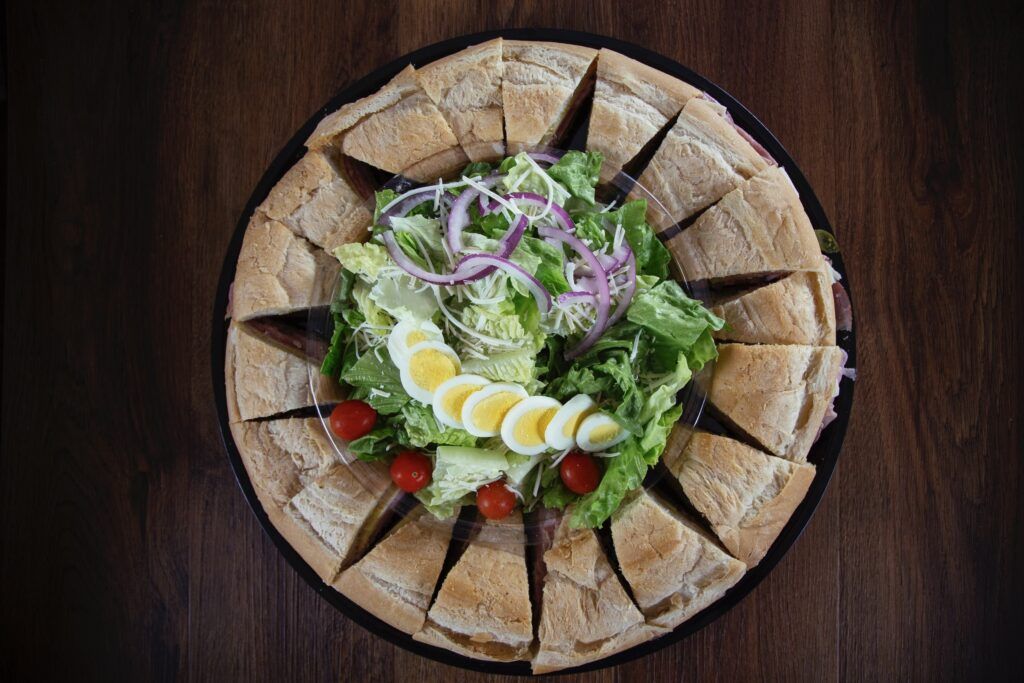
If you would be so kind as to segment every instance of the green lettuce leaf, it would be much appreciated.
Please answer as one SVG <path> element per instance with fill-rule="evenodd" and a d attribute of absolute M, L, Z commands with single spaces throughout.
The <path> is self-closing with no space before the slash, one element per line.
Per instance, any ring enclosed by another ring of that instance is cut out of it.
<path fill-rule="evenodd" d="M 669 252 L 662 242 L 658 239 L 646 221 L 647 200 L 634 200 L 624 204 L 617 210 L 607 215 L 613 225 L 620 225 L 637 261 L 637 269 L 640 274 L 656 276 L 663 279 L 668 277 L 668 268 L 671 257 Z"/>
<path fill-rule="evenodd" d="M 400 435 L 399 440 L 413 447 L 422 448 L 432 444 L 458 446 L 473 446 L 477 445 L 477 439 L 464 430 L 445 426 L 438 423 L 431 408 L 417 402 L 408 402 L 401 409 L 400 429 L 404 432 L 405 440 Z"/>
<path fill-rule="evenodd" d="M 488 449 L 447 446 L 439 446 L 436 455 L 431 483 L 414 495 L 432 512 L 441 511 L 451 515 L 454 508 L 460 505 L 483 484 L 499 479 L 504 471 L 508 469 L 508 461 L 502 452 Z"/>
<path fill-rule="evenodd" d="M 511 260 L 525 269 L 539 281 L 553 297 L 570 290 L 569 284 L 564 275 L 563 268 L 563 254 L 560 249 L 540 239 L 529 236 L 524 236 L 511 256 Z"/>
<path fill-rule="evenodd" d="M 423 286 L 422 282 L 408 275 L 398 273 L 378 278 L 369 292 L 368 298 L 378 307 L 397 321 L 405 320 L 416 321 L 429 320 L 439 309 L 436 299 L 430 289 Z"/>
<path fill-rule="evenodd" d="M 371 283 L 378 277 L 381 270 L 393 264 L 389 255 L 383 246 L 370 242 L 344 244 L 334 249 L 334 254 L 345 270 L 360 276 Z"/>
<path fill-rule="evenodd" d="M 500 170 L 506 173 L 502 181 L 505 193 L 515 187 L 515 191 L 536 193 L 546 197 L 550 193 L 555 203 L 562 205 L 571 197 L 570 191 L 554 180 L 549 171 L 545 179 L 545 172 L 524 151 L 507 159 L 500 165 Z"/>
<path fill-rule="evenodd" d="M 598 181 L 603 159 L 603 155 L 598 152 L 583 152 L 574 150 L 568 152 L 556 163 L 547 169 L 548 175 L 561 183 L 571 195 L 592 206 L 595 201 L 595 188 Z"/>
<path fill-rule="evenodd" d="M 711 335 L 711 330 L 720 330 L 725 323 L 702 306 L 700 302 L 687 297 L 675 281 L 667 280 L 635 296 L 626 316 L 628 320 L 644 328 L 653 338 L 655 371 L 671 371 L 676 368 L 678 353 L 685 353 L 690 370 L 696 372 L 709 360 L 718 356 Z"/>
<path fill-rule="evenodd" d="M 522 349 L 506 352 L 489 354 L 487 359 L 467 358 L 462 365 L 462 372 L 470 374 L 477 374 L 493 381 L 512 382 L 527 385 L 535 379 L 536 367 L 536 353 L 530 349 Z"/>
<path fill-rule="evenodd" d="M 378 413 L 386 415 L 397 414 L 411 399 L 402 387 L 399 370 L 391 361 L 386 349 L 382 347 L 370 352 L 364 353 L 341 377 L 342 381 L 357 389 L 352 397 L 367 401 Z"/>
<path fill-rule="evenodd" d="M 369 462 L 382 460 L 386 457 L 389 449 L 394 446 L 396 438 L 395 432 L 389 425 L 376 428 L 366 435 L 350 442 L 347 447 L 349 451 L 361 460 Z"/>
<path fill-rule="evenodd" d="M 664 450 L 671 432 L 682 413 L 682 405 L 674 405 L 650 421 L 645 427 L 644 434 L 640 440 L 639 445 L 643 452 L 643 456 L 646 463 L 651 466 L 656 465 Z"/>
<path fill-rule="evenodd" d="M 597 488 L 581 498 L 574 508 L 569 523 L 573 528 L 598 527 L 605 522 L 621 504 L 627 494 L 641 485 L 648 469 L 643 450 L 635 436 L 631 436 L 621 443 L 618 448 L 619 455 L 606 460 L 606 469 Z"/>

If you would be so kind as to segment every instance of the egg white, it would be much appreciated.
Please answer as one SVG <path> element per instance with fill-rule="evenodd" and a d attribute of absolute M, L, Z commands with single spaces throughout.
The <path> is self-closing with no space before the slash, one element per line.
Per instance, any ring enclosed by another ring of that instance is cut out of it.
<path fill-rule="evenodd" d="M 441 330 L 435 324 L 428 320 L 424 321 L 416 321 L 404 320 L 397 323 L 390 333 L 387 340 L 387 348 L 393 362 L 398 366 L 401 359 L 407 359 L 412 348 L 417 343 L 424 341 L 435 341 L 444 342 Z M 424 338 L 409 342 L 409 336 L 417 332 Z"/>
<path fill-rule="evenodd" d="M 543 430 L 537 434 L 538 443 L 532 444 L 523 442 L 517 432 L 520 422 L 526 418 L 527 414 L 535 410 L 547 410 L 556 411 L 561 408 L 561 403 L 552 398 L 544 396 L 533 396 L 523 400 L 510 409 L 501 423 L 501 437 L 506 446 L 514 452 L 524 455 L 536 455 L 548 449 Z"/>
<path fill-rule="evenodd" d="M 606 414 L 598 412 L 587 417 L 581 422 L 576 434 L 576 443 L 580 449 L 589 452 L 597 452 L 602 451 L 623 441 L 629 436 L 629 432 L 622 428 L 613 418 Z M 611 439 L 600 441 L 594 439 L 595 433 L 599 430 L 613 425 L 620 431 Z"/>
<path fill-rule="evenodd" d="M 460 374 L 442 383 L 434 392 L 432 404 L 434 414 L 437 420 L 443 425 L 460 429 L 464 427 L 461 415 L 461 404 L 457 414 L 449 413 L 444 404 L 444 396 L 450 391 L 467 385 L 474 387 L 474 392 L 490 384 L 490 380 L 480 376 L 471 374 Z"/>
<path fill-rule="evenodd" d="M 475 436 L 482 437 L 497 436 L 500 432 L 501 419 L 498 423 L 498 427 L 492 430 L 478 424 L 473 418 L 473 411 L 483 401 L 497 394 L 507 392 L 518 396 L 520 401 L 528 397 L 526 390 L 520 385 L 512 383 L 492 383 L 475 392 L 469 396 L 463 405 L 461 418 L 466 431 Z M 504 418 L 504 414 L 498 417 Z"/>
<path fill-rule="evenodd" d="M 395 364 L 399 367 L 401 383 L 406 392 L 413 398 L 428 405 L 432 404 L 434 392 L 443 382 L 459 374 L 461 370 L 461 363 L 455 351 L 442 342 L 432 341 L 425 341 L 414 345 L 409 350 L 407 357 L 401 359 Z M 444 377 L 434 386 L 420 386 L 413 377 L 412 366 L 418 354 L 434 350 L 440 352 L 452 360 L 454 364 L 454 374 Z"/>
<path fill-rule="evenodd" d="M 572 447 L 575 443 L 575 434 L 584 418 L 597 410 L 597 404 L 588 396 L 584 394 L 578 394 L 564 404 L 547 425 L 544 436 L 549 447 L 558 450 L 562 450 Z M 567 425 L 573 426 L 568 435 L 565 434 Z"/>

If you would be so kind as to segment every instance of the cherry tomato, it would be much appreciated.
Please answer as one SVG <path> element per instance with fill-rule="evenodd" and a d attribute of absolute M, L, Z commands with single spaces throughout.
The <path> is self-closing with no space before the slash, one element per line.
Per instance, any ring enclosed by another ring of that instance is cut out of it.
<path fill-rule="evenodd" d="M 483 486 L 477 491 L 476 500 L 477 506 L 481 514 L 488 519 L 493 520 L 503 519 L 509 515 L 515 506 L 516 502 L 515 496 L 505 485 L 503 481 L 497 481 Z"/>
<path fill-rule="evenodd" d="M 564 457 L 560 465 L 560 474 L 562 481 L 568 489 L 577 494 L 586 494 L 597 488 L 601 475 L 600 470 L 594 458 L 579 451 L 574 451 Z"/>
<path fill-rule="evenodd" d="M 390 466 L 390 475 L 394 483 L 402 490 L 411 493 L 417 492 L 431 482 L 432 464 L 428 457 L 415 451 L 401 451 Z"/>
<path fill-rule="evenodd" d="M 350 441 L 357 439 L 369 433 L 376 424 L 377 412 L 368 404 L 359 400 L 344 400 L 333 409 L 330 416 L 330 424 L 333 431 L 341 438 Z"/>

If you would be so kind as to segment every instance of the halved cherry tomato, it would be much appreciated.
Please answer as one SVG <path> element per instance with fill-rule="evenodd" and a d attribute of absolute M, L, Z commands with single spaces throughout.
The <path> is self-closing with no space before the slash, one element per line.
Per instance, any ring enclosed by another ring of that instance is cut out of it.
<path fill-rule="evenodd" d="M 428 457 L 415 451 L 401 451 L 390 466 L 390 474 L 393 481 L 399 488 L 406 492 L 413 493 L 423 488 L 431 482 L 432 464 Z"/>
<path fill-rule="evenodd" d="M 503 519 L 509 515 L 515 506 L 516 500 L 515 496 L 505 485 L 503 481 L 497 481 L 485 485 L 476 491 L 476 504 L 481 514 L 488 519 L 493 520 Z"/>
<path fill-rule="evenodd" d="M 579 451 L 575 451 L 565 456 L 560 465 L 560 474 L 562 481 L 569 490 L 578 494 L 586 494 L 596 489 L 600 480 L 601 475 L 600 470 L 594 458 Z"/>
<path fill-rule="evenodd" d="M 333 431 L 341 438 L 350 441 L 357 439 L 369 433 L 376 424 L 377 412 L 368 404 L 359 400 L 345 400 L 338 404 L 330 414 L 330 424 Z"/>

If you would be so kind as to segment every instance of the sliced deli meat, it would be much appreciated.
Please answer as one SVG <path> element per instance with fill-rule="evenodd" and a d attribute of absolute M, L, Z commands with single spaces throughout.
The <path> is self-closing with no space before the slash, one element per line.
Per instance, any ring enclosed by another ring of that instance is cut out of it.
<path fill-rule="evenodd" d="M 504 155 L 503 107 L 501 89 L 503 69 L 502 52 L 502 39 L 498 38 L 469 48 L 419 68 L 416 72 L 417 81 L 446 119 L 465 153 L 473 161 L 489 161 L 499 159 Z"/>
<path fill-rule="evenodd" d="M 307 141 L 307 147 L 316 150 L 333 147 L 343 154 L 390 173 L 401 174 L 418 181 L 430 181 L 465 164 L 467 159 L 455 135 L 437 107 L 418 84 L 413 66 L 408 66 L 377 92 L 353 103 L 348 104 L 322 120 Z"/>
<path fill-rule="evenodd" d="M 760 562 L 803 499 L 815 475 L 815 466 L 805 463 L 796 463 L 773 456 L 729 438 L 696 430 L 680 453 L 666 454 L 666 465 L 679 482 L 688 499 L 710 524 L 715 533 L 730 553 L 751 567 Z"/>
<path fill-rule="evenodd" d="M 588 150 L 602 152 L 606 162 L 617 168 L 621 168 L 634 158 L 683 107 L 689 100 L 700 95 L 700 91 L 687 83 L 604 47 L 598 56 L 595 92 L 590 116 L 587 143 Z"/>
<path fill-rule="evenodd" d="M 804 271 L 793 273 L 768 285 L 739 294 L 717 300 L 710 311 L 727 321 L 726 327 L 714 333 L 715 339 L 748 343 L 818 345 L 834 345 L 836 338 L 836 315 L 830 276 L 822 271 Z"/>
<path fill-rule="evenodd" d="M 723 344 L 718 347 L 719 355 L 708 387 L 708 399 L 724 419 L 774 455 L 796 462 L 805 462 L 811 446 L 818 434 L 827 411 L 838 392 L 838 382 L 844 354 L 838 347 Z"/>
<path fill-rule="evenodd" d="M 639 179 L 640 183 L 658 197 L 669 213 L 669 219 L 658 217 L 662 224 L 656 227 L 667 228 L 672 223 L 681 221 L 714 203 L 748 179 L 768 167 L 768 163 L 722 114 L 724 110 L 720 106 L 701 98 L 694 97 L 687 101 L 675 124 L 669 131 Z"/>
<path fill-rule="evenodd" d="M 301 408 L 314 406 L 317 402 L 326 403 L 342 400 L 341 389 L 334 380 L 321 374 L 318 367 L 294 350 L 272 344 L 252 332 L 245 323 L 232 322 L 228 332 L 225 363 L 227 406 L 231 422 L 268 417 Z"/>
<path fill-rule="evenodd" d="M 270 219 L 281 223 L 297 234 L 329 252 L 341 244 L 363 241 L 368 237 L 372 216 L 365 202 L 341 174 L 328 154 L 318 150 L 311 150 L 290 168 L 270 192 L 258 210 Z"/>
<path fill-rule="evenodd" d="M 243 238 L 232 289 L 231 315 L 235 320 L 244 321 L 260 316 L 280 315 L 328 304 L 339 270 L 339 265 L 336 259 L 299 236 L 280 222 L 266 219 L 257 212 L 250 221 Z"/>
<path fill-rule="evenodd" d="M 333 585 L 341 593 L 383 621 L 410 635 L 421 629 L 450 544 L 455 517 L 445 520 L 438 520 L 421 507 L 407 516 L 363 558 L 343 572 Z"/>
<path fill-rule="evenodd" d="M 533 641 L 532 615 L 524 547 L 525 539 L 521 513 L 515 512 L 504 520 L 485 522 L 476 538 L 470 542 L 462 555 L 445 578 L 423 627 L 412 636 L 418 641 L 445 648 L 472 658 L 496 661 L 512 661 L 529 659 L 530 647 Z"/>
<path fill-rule="evenodd" d="M 550 672 L 591 662 L 627 649 L 658 635 L 662 631 L 647 626 L 642 615 L 626 593 L 603 550 L 594 531 L 590 529 L 570 529 L 568 512 L 563 517 L 558 527 L 551 547 L 544 552 L 543 559 L 546 567 L 538 633 L 539 647 L 531 663 L 534 674 Z"/>
<path fill-rule="evenodd" d="M 770 167 L 742 183 L 696 220 L 692 225 L 667 241 L 667 245 L 678 261 L 686 278 L 690 280 L 708 280 L 715 284 L 794 271 L 824 270 L 824 261 L 810 221 L 803 208 L 796 190 L 786 172 L 781 167 Z"/>
<path fill-rule="evenodd" d="M 597 54 L 596 50 L 575 45 L 548 42 L 514 41 L 505 40 L 503 44 L 503 63 L 502 94 L 507 151 L 511 155 L 533 146 L 550 144 L 555 138 L 560 126 L 584 97 L 587 89 L 585 82 Z"/>
<path fill-rule="evenodd" d="M 623 575 L 631 587 L 635 599 L 650 625 L 665 629 L 673 629 L 716 601 L 744 575 L 747 566 L 726 552 L 694 522 L 646 491 L 640 490 L 613 515 L 611 529 L 615 552 Z"/>

